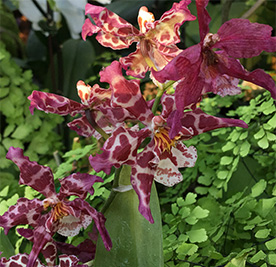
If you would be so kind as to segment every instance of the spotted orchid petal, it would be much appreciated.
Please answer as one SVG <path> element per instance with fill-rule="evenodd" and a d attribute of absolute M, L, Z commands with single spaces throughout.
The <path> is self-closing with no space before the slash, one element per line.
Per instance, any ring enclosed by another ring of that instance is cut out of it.
<path fill-rule="evenodd" d="M 235 119 L 221 118 L 209 115 L 205 113 L 199 108 L 196 109 L 192 111 L 184 112 L 184 114 L 181 120 L 181 123 L 183 126 L 192 128 L 194 133 L 194 136 L 205 132 L 220 128 L 227 127 L 238 127 L 247 128 L 248 126 L 246 123 L 241 120 Z"/>
<path fill-rule="evenodd" d="M 60 255 L 59 258 L 59 267 L 73 267 L 77 266 L 82 267 L 88 267 L 88 265 L 78 264 L 79 260 L 76 256 L 72 255 Z"/>
<path fill-rule="evenodd" d="M 191 14 L 187 6 L 191 3 L 191 0 L 183 0 L 178 3 L 174 3 L 171 9 L 165 12 L 161 17 L 161 18 L 153 23 L 153 29 L 146 34 L 147 38 L 153 39 L 153 42 L 157 42 L 163 45 L 168 45 L 175 44 L 180 42 L 179 31 L 180 26 L 186 21 L 191 21 L 197 18 Z"/>
<path fill-rule="evenodd" d="M 140 80 L 127 80 L 123 77 L 122 72 L 121 65 L 118 61 L 113 61 L 110 66 L 106 67 L 100 74 L 101 78 L 101 82 L 108 82 L 113 91 L 112 98 L 112 106 L 125 108 L 139 120 L 143 123 L 148 123 L 152 120 L 153 115 L 142 95 L 140 91 Z"/>
<path fill-rule="evenodd" d="M 73 173 L 73 174 L 60 180 L 60 183 L 61 187 L 58 196 L 61 199 L 65 198 L 69 196 L 74 195 L 84 199 L 86 198 L 88 191 L 93 196 L 94 192 L 93 186 L 95 182 L 103 182 L 102 178 L 101 178 L 97 176 L 84 173 Z"/>
<path fill-rule="evenodd" d="M 29 108 L 31 113 L 33 114 L 35 108 L 39 110 L 43 111 L 47 113 L 53 113 L 58 114 L 64 116 L 70 114 L 71 116 L 75 116 L 77 114 L 82 112 L 84 108 L 85 107 L 81 104 L 77 102 L 61 96 L 55 94 L 42 92 L 40 91 L 33 91 L 31 95 L 27 98 L 31 101 L 30 107 Z"/>
<path fill-rule="evenodd" d="M 94 157 L 90 156 L 89 159 L 91 165 L 97 172 L 102 171 L 108 174 L 110 173 L 112 166 L 119 167 L 123 164 L 132 164 L 135 162 L 135 158 L 137 154 L 137 151 L 141 143 L 145 138 L 151 134 L 151 131 L 145 128 L 139 131 L 136 131 L 131 129 L 127 129 L 122 126 L 116 129 L 112 134 L 110 138 L 108 138 L 103 147 L 103 154 L 98 154 Z"/>
<path fill-rule="evenodd" d="M 139 39 L 137 38 L 140 34 L 139 30 L 117 15 L 104 7 L 96 6 L 89 4 L 85 5 L 85 14 L 87 15 L 89 14 L 96 24 L 94 26 L 88 18 L 86 20 L 83 26 L 82 36 L 85 41 L 87 36 L 90 36 L 97 33 L 97 38 L 98 42 L 104 46 L 109 47 L 113 49 L 119 49 L 128 48 L 135 40 L 138 41 Z"/>
<path fill-rule="evenodd" d="M 18 225 L 28 224 L 34 227 L 37 225 L 40 217 L 40 215 L 43 210 L 43 204 L 41 200 L 35 199 L 31 200 L 24 198 L 19 198 L 16 204 L 10 207 L 9 207 L 8 211 L 3 214 L 0 218 L 0 226 L 4 228 L 4 231 L 6 235 L 10 229 L 11 228 Z"/>
<path fill-rule="evenodd" d="M 193 167 L 197 159 L 197 153 L 196 149 L 191 145 L 188 149 L 182 142 L 178 142 L 174 148 L 173 146 L 170 153 L 166 151 L 162 154 L 155 173 L 154 178 L 157 182 L 170 187 L 182 181 L 184 176 L 179 172 L 178 168 L 189 167 Z"/>
<path fill-rule="evenodd" d="M 221 49 L 225 51 L 230 57 L 239 58 L 249 58 L 257 56 L 263 51 L 272 52 L 276 52 L 276 37 L 270 37 L 273 29 L 268 25 L 261 24 L 257 23 L 252 23 L 248 20 L 235 18 L 237 19 L 232 19 L 224 23 L 219 29 L 217 33 L 219 40 L 211 47 Z"/>
<path fill-rule="evenodd" d="M 148 70 L 149 70 L 149 67 L 145 59 L 140 50 L 140 48 L 137 48 L 135 52 L 129 54 L 128 56 L 120 58 L 120 63 L 121 63 L 123 68 L 126 70 L 126 74 L 135 77 L 139 78 L 143 78 Z"/>
<path fill-rule="evenodd" d="M 69 255 L 73 255 L 77 257 L 82 262 L 87 262 L 92 260 L 93 258 L 94 260 L 96 249 L 96 244 L 94 244 L 92 240 L 88 239 L 86 239 L 77 246 L 73 246 L 73 245 L 61 242 L 56 242 L 56 246 L 61 253 Z"/>
<path fill-rule="evenodd" d="M 74 200 L 70 204 L 72 208 L 74 208 L 76 210 L 80 210 L 83 214 L 88 215 L 92 218 L 102 238 L 104 244 L 107 250 L 110 250 L 112 246 L 112 242 L 108 233 L 105 227 L 105 220 L 106 220 L 102 213 L 98 212 L 85 201 L 79 198 L 78 198 Z"/>
<path fill-rule="evenodd" d="M 67 125 L 70 129 L 75 131 L 78 135 L 86 137 L 94 136 L 95 137 L 99 140 L 102 136 L 96 132 L 87 119 L 86 116 L 82 116 L 81 118 L 78 118 L 67 124 Z"/>
<path fill-rule="evenodd" d="M 7 259 L 3 257 L 0 260 L 0 266 L 3 267 L 12 267 L 10 266 L 19 267 L 26 267 L 29 259 L 29 255 L 26 253 L 22 253 L 24 254 L 19 254 L 12 256 L 8 259 Z M 37 259 L 34 265 L 36 267 L 43 267 L 46 265 L 43 265 L 41 261 L 38 259 Z"/>
<path fill-rule="evenodd" d="M 152 141 L 137 157 L 136 164 L 132 166 L 131 179 L 131 183 L 134 189 L 138 196 L 139 202 L 139 208 L 138 206 L 139 212 L 151 223 L 155 223 L 151 213 L 150 206 L 150 197 L 151 189 L 157 164 L 155 162 L 156 156 L 152 150 L 154 145 Z"/>
<path fill-rule="evenodd" d="M 55 194 L 54 178 L 52 173 L 51 168 L 40 165 L 36 162 L 30 161 L 28 157 L 23 155 L 23 149 L 19 148 L 10 147 L 6 157 L 11 160 L 19 167 L 20 171 L 20 177 L 19 184 L 23 184 L 27 185 L 31 187 L 42 194 L 46 197 L 49 197 Z"/>
<path fill-rule="evenodd" d="M 40 227 L 36 227 L 33 232 L 33 245 L 32 250 L 29 255 L 27 266 L 27 267 L 31 267 L 35 266 L 35 262 L 37 261 L 38 256 L 40 252 L 49 241 L 50 243 L 52 239 L 52 235 L 46 231 L 44 226 L 38 226 Z"/>
<path fill-rule="evenodd" d="M 152 22 L 154 22 L 155 19 L 153 13 L 149 12 L 148 13 L 148 8 L 144 6 L 143 6 L 139 9 L 138 16 L 138 23 L 140 30 L 142 33 L 146 33 L 149 29 L 150 30 Z"/>

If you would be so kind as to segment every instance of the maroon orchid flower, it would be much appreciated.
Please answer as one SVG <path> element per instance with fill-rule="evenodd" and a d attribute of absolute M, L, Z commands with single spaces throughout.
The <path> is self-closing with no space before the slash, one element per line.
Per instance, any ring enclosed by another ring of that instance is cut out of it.
<path fill-rule="evenodd" d="M 77 86 L 78 94 L 82 103 L 79 103 L 62 96 L 50 93 L 40 92 L 42 91 L 33 91 L 32 94 L 27 98 L 31 101 L 30 108 L 30 112 L 33 114 L 35 108 L 43 111 L 47 113 L 55 113 L 63 116 L 68 115 L 75 116 L 80 113 L 83 116 L 72 121 L 67 125 L 78 134 L 85 137 L 95 136 L 98 140 L 101 136 L 92 125 L 95 124 L 105 131 L 105 133 L 110 133 L 115 125 L 121 122 L 128 118 L 131 118 L 127 111 L 120 108 L 111 108 L 110 104 L 111 90 L 109 89 L 102 89 L 96 83 L 92 88 L 90 85 L 86 85 L 83 81 L 78 81 Z"/>
<path fill-rule="evenodd" d="M 176 87 L 176 104 L 179 112 L 183 112 L 183 108 L 199 101 L 202 94 L 208 92 L 212 92 L 221 96 L 238 94 L 241 90 L 237 86 L 240 78 L 258 85 L 268 90 L 273 98 L 276 99 L 276 88 L 275 83 L 271 76 L 260 69 L 249 72 L 243 68 L 238 59 L 239 58 L 248 58 L 257 56 L 263 51 L 272 52 L 276 52 L 276 37 L 271 37 L 272 28 L 270 26 L 256 23 L 252 23 L 245 19 L 232 19 L 224 23 L 220 28 L 216 34 L 209 33 L 209 24 L 211 19 L 206 9 L 209 0 L 196 0 L 198 16 L 200 37 L 200 44 L 188 48 L 182 52 L 169 63 L 160 71 L 152 71 L 153 76 L 160 82 L 163 83 L 167 80 L 179 81 Z"/>
<path fill-rule="evenodd" d="M 94 194 L 93 183 L 103 181 L 100 177 L 83 173 L 75 173 L 61 180 L 60 181 L 60 190 L 56 194 L 53 175 L 50 168 L 40 165 L 35 162 L 31 162 L 28 157 L 23 155 L 23 150 L 19 148 L 10 147 L 6 157 L 14 162 L 20 169 L 20 177 L 19 184 L 24 184 L 31 187 L 45 196 L 44 200 L 35 199 L 31 200 L 24 198 L 19 198 L 16 205 L 12 206 L 0 218 L 0 226 L 4 228 L 5 234 L 14 226 L 25 224 L 32 226 L 35 229 L 23 229 L 19 230 L 20 234 L 30 239 L 33 243 L 33 247 L 29 256 L 28 267 L 34 266 L 36 260 L 38 255 L 48 242 L 52 242 L 52 235 L 56 232 L 65 236 L 76 236 L 82 228 L 87 228 L 93 220 L 98 230 L 101 235 L 106 248 L 110 251 L 112 244 L 109 235 L 105 227 L 105 218 L 85 201 L 88 192 Z M 78 196 L 70 202 L 67 198 L 71 196 Z"/>
<path fill-rule="evenodd" d="M 180 51 L 175 44 L 180 42 L 179 31 L 179 27 L 186 21 L 190 21 L 197 18 L 190 13 L 187 7 L 191 0 L 183 0 L 178 3 L 174 3 L 171 9 L 163 14 L 159 20 L 155 21 L 154 16 L 145 6 L 140 8 L 138 18 L 139 30 L 120 17 L 116 14 L 103 7 L 87 4 L 85 10 L 85 15 L 89 14 L 95 22 L 95 26 L 88 18 L 84 23 L 82 32 L 82 36 L 84 40 L 89 36 L 96 34 L 98 42 L 104 46 L 114 49 L 119 49 L 128 48 L 133 42 L 137 42 L 137 50 L 129 55 L 120 59 L 123 68 L 127 70 L 127 74 L 136 77 L 142 78 L 149 69 L 149 67 L 153 67 L 158 70 L 162 69 L 173 57 L 180 53 Z"/>
<path fill-rule="evenodd" d="M 172 139 L 169 135 L 172 125 L 171 117 L 176 110 L 174 95 L 163 95 L 162 102 L 163 109 L 161 115 L 154 116 L 141 94 L 138 80 L 126 80 L 122 75 L 120 62 L 115 61 L 101 72 L 101 81 L 109 83 L 113 92 L 111 101 L 112 105 L 122 107 L 126 109 L 146 126 L 140 130 L 137 126 L 131 128 L 119 127 L 115 129 L 110 137 L 105 143 L 103 147 L 103 153 L 94 157 L 90 156 L 90 163 L 97 172 L 102 170 L 109 174 L 113 165 L 117 168 L 124 164 L 132 165 L 131 183 L 139 198 L 139 210 L 144 217 L 152 223 L 153 221 L 149 206 L 151 187 L 154 179 L 159 182 L 167 186 L 172 186 L 182 180 L 182 175 L 178 169 L 184 167 L 193 167 L 197 158 L 196 148 L 192 147 L 186 147 L 182 141 L 204 132 L 223 127 L 229 127 L 233 126 L 244 127 L 248 127 L 243 121 L 232 119 L 217 118 L 206 114 L 198 108 L 192 111 L 185 112 L 181 118 L 181 124 L 178 131 Z M 149 136 L 151 140 L 142 152 L 138 154 L 138 149 L 143 140 Z"/>
<path fill-rule="evenodd" d="M 37 258 L 34 264 L 34 267 L 45 267 L 49 266 L 58 267 L 74 267 L 76 266 L 81 267 L 85 267 L 89 266 L 87 265 L 78 264 L 79 261 L 77 257 L 70 255 L 60 255 L 59 258 L 59 264 L 57 265 L 45 265 L 38 259 Z M 25 253 L 21 254 L 18 254 L 13 256 L 8 259 L 4 258 L 4 257 L 0 259 L 0 267 L 26 267 L 29 259 L 29 255 Z"/>

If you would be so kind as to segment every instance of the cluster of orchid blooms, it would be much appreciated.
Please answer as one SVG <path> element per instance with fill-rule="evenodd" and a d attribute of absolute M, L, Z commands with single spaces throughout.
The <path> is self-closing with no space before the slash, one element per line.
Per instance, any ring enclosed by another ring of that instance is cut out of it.
<path fill-rule="evenodd" d="M 114 13 L 103 7 L 87 4 L 85 10 L 88 17 L 83 25 L 82 38 L 95 34 L 99 43 L 106 47 L 117 49 L 127 48 L 134 42 L 138 42 L 136 51 L 114 62 L 100 72 L 100 81 L 110 84 L 108 89 L 101 88 L 96 84 L 92 87 L 80 81 L 76 84 L 81 103 L 50 93 L 35 91 L 29 96 L 31 114 L 35 109 L 62 115 L 80 116 L 67 125 L 80 136 L 101 138 L 105 139 L 101 154 L 89 157 L 90 164 L 97 172 L 102 171 L 109 175 L 112 167 L 119 168 L 124 164 L 132 167 L 130 179 L 132 186 L 139 198 L 139 211 L 150 223 L 154 223 L 149 204 L 152 184 L 154 180 L 167 186 L 172 186 L 180 182 L 183 178 L 178 168 L 193 167 L 197 159 L 196 147 L 186 147 L 183 142 L 201 133 L 223 127 L 247 127 L 246 123 L 238 119 L 220 118 L 205 114 L 198 106 L 202 96 L 209 92 L 223 96 L 237 94 L 241 91 L 238 86 L 239 79 L 252 82 L 268 90 L 273 98 L 276 99 L 276 88 L 273 78 L 260 69 L 249 72 L 243 68 L 238 59 L 257 56 L 263 51 L 276 52 L 276 37 L 271 37 L 272 28 L 267 25 L 252 23 L 244 19 L 232 19 L 223 24 L 216 34 L 209 33 L 209 24 L 211 19 L 206 9 L 209 0 L 196 0 L 197 18 L 199 23 L 200 43 L 184 50 L 179 49 L 175 44 L 180 42 L 179 28 L 186 21 L 196 20 L 187 7 L 192 0 L 183 0 L 175 4 L 156 21 L 146 7 L 141 7 L 138 18 L 139 30 Z M 15 163 L 21 171 L 19 183 L 30 186 L 45 196 L 45 200 L 20 198 L 0 219 L 0 224 L 7 234 L 11 227 L 24 224 L 32 228 L 17 228 L 18 233 L 34 243 L 30 254 L 18 254 L 9 259 L 1 258 L 0 266 L 45 266 L 38 258 L 39 253 L 43 254 L 47 266 L 56 266 L 57 251 L 65 253 L 59 257 L 59 266 L 75 266 L 79 261 L 86 262 L 92 259 L 95 253 L 95 247 L 92 236 L 77 247 L 55 241 L 53 236 L 56 232 L 64 236 L 75 236 L 93 221 L 107 250 L 111 249 L 112 243 L 105 227 L 105 218 L 85 201 L 87 194 L 93 194 L 93 183 L 103 181 L 98 176 L 82 173 L 75 173 L 60 180 L 60 188 L 57 194 L 55 190 L 53 175 L 49 167 L 42 166 L 24 156 L 22 149 L 10 147 L 7 157 Z M 126 74 L 142 79 L 149 70 L 151 79 L 159 87 L 156 99 L 146 102 L 141 93 L 139 79 L 126 79 L 122 73 L 122 69 L 126 70 Z M 146 139 L 151 139 L 142 150 L 140 144 Z M 175 90 L 170 94 L 165 90 L 173 85 Z M 156 108 L 161 105 L 163 110 L 158 113 Z M 69 196 L 78 196 L 70 202 Z"/>

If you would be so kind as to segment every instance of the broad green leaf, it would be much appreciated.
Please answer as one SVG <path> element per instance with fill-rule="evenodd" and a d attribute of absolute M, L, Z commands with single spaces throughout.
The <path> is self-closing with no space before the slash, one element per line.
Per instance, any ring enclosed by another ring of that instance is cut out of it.
<path fill-rule="evenodd" d="M 133 189 L 132 190 L 120 193 L 116 193 L 115 197 L 104 214 L 106 218 L 106 227 L 111 237 L 113 244 L 111 251 L 106 250 L 100 237 L 98 239 L 95 260 L 95 266 L 130 266 L 153 267 L 162 267 L 164 263 L 163 258 L 162 235 L 162 229 L 160 209 L 157 192 L 154 183 L 151 192 L 151 209 L 155 222 L 151 224 L 139 213 L 138 208 L 139 201 L 137 195 Z M 124 177 L 130 185 L 130 170 L 126 173 L 123 173 Z"/>
<path fill-rule="evenodd" d="M 258 230 L 255 235 L 256 238 L 267 238 L 269 234 L 271 231 L 271 229 L 260 229 L 262 230 Z"/>
<path fill-rule="evenodd" d="M 267 123 L 273 127 L 274 129 L 276 126 L 276 114 L 274 114 L 274 115 Z"/>
<path fill-rule="evenodd" d="M 261 250 L 253 256 L 250 260 L 250 262 L 255 263 L 266 258 L 266 253 L 265 253 Z"/>
<path fill-rule="evenodd" d="M 220 164 L 223 165 L 228 165 L 233 161 L 233 157 L 225 156 L 223 156 L 220 161 Z"/>
<path fill-rule="evenodd" d="M 87 71 L 91 68 L 91 64 L 95 61 L 95 54 L 94 49 L 91 43 L 86 41 L 70 39 L 64 43 L 62 49 L 63 60 L 64 72 L 64 79 L 63 94 L 71 99 L 79 101 L 79 97 L 77 95 L 76 85 L 78 81 L 86 78 Z"/>
<path fill-rule="evenodd" d="M 276 135 L 272 133 L 268 132 L 266 132 L 267 139 L 270 141 L 275 141 L 276 139 Z"/>
<path fill-rule="evenodd" d="M 196 202 L 196 197 L 197 195 L 193 193 L 191 193 L 189 192 L 186 196 L 185 201 L 185 205 L 190 205 Z"/>
<path fill-rule="evenodd" d="M 196 242 L 200 243 L 206 241 L 208 238 L 206 230 L 202 228 L 203 229 L 199 229 L 188 231 L 187 234 L 191 243 L 195 243 Z"/>
<path fill-rule="evenodd" d="M 226 179 L 229 172 L 230 171 L 218 171 L 217 173 L 217 177 L 220 179 Z"/>
<path fill-rule="evenodd" d="M 266 136 L 263 137 L 263 138 L 258 141 L 259 148 L 260 147 L 264 149 L 268 148 L 269 144 L 269 143 Z"/>
<path fill-rule="evenodd" d="M 15 251 L 7 235 L 4 234 L 4 230 L 2 229 L 0 229 L 0 251 L 4 253 L 1 254 L 1 257 L 5 257 L 8 258 L 14 255 L 15 253 Z"/>
<path fill-rule="evenodd" d="M 203 209 L 199 206 L 198 206 L 193 209 L 195 210 L 192 210 L 191 214 L 195 216 L 195 217 L 200 219 L 203 218 L 207 217 L 209 213 L 209 210 Z"/>
<path fill-rule="evenodd" d="M 184 243 L 183 243 L 177 248 L 176 252 L 181 255 L 189 255 L 189 256 L 194 254 L 198 250 L 198 246 L 194 244 Z"/>
<path fill-rule="evenodd" d="M 241 146 L 240 151 L 240 155 L 243 157 L 247 156 L 250 150 L 251 145 L 248 141 L 244 141 Z"/>
<path fill-rule="evenodd" d="M 252 197 L 256 197 L 262 194 L 266 188 L 267 182 L 263 179 L 262 179 L 252 187 L 251 192 Z"/>
<path fill-rule="evenodd" d="M 13 131 L 12 138 L 13 138 L 21 140 L 26 138 L 30 133 L 32 130 L 32 129 L 29 125 L 25 124 L 22 124 L 18 126 L 14 132 Z"/>
<path fill-rule="evenodd" d="M 271 265 L 275 266 L 276 264 L 276 254 L 272 253 L 274 254 L 271 253 L 269 254 L 268 255 L 268 261 Z"/>
<path fill-rule="evenodd" d="M 276 238 L 275 238 L 271 240 L 270 240 L 265 243 L 265 245 L 267 248 L 267 249 L 276 251 Z"/>
<path fill-rule="evenodd" d="M 260 200 L 255 210 L 258 214 L 264 218 L 265 218 L 275 205 L 276 201 L 276 197 L 272 197 L 274 198 L 262 199 Z"/>
<path fill-rule="evenodd" d="M 204 175 L 205 176 L 201 176 L 198 178 L 198 182 L 201 184 L 208 186 L 210 185 L 212 181 L 210 176 Z"/>
<path fill-rule="evenodd" d="M 261 128 L 260 129 L 254 136 L 255 139 L 259 139 L 263 137 L 265 134 L 264 130 L 265 129 Z"/>
<path fill-rule="evenodd" d="M 242 140 L 246 139 L 248 136 L 248 131 L 245 132 L 244 132 L 240 135 L 239 139 Z"/>

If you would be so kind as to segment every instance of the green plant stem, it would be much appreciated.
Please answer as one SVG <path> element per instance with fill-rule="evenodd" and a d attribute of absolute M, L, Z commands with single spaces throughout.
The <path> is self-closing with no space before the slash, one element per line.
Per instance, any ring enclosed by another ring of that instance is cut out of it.
<path fill-rule="evenodd" d="M 169 87 L 175 83 L 175 81 L 171 81 L 167 82 L 161 89 L 159 86 L 158 92 L 155 99 L 152 109 L 153 114 L 155 114 L 157 110 L 159 104 L 161 100 L 161 98 L 163 94 Z"/>
<path fill-rule="evenodd" d="M 86 117 L 89 122 L 94 129 L 99 133 L 100 133 L 105 140 L 106 140 L 110 137 L 109 136 L 103 129 L 99 127 L 93 118 L 92 118 L 90 110 L 89 109 L 85 111 Z"/>
<path fill-rule="evenodd" d="M 110 194 L 104 205 L 101 210 L 101 213 L 103 213 L 103 215 L 113 201 L 118 192 L 113 190 L 111 190 Z M 120 168 L 115 170 L 115 173 L 113 182 L 112 189 L 118 187 L 119 185 L 119 179 L 122 168 L 122 165 Z"/>

